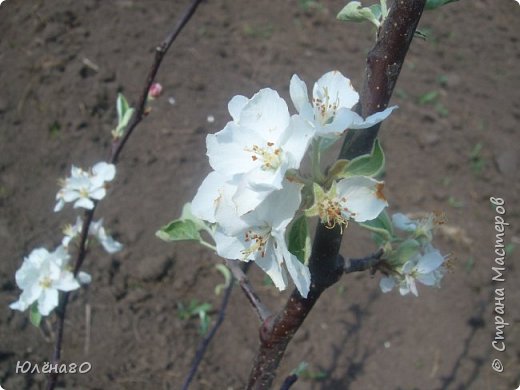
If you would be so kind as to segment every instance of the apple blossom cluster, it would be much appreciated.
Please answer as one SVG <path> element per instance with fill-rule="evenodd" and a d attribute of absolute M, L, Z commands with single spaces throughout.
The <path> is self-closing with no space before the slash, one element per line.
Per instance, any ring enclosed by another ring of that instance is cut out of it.
<path fill-rule="evenodd" d="M 44 248 L 36 248 L 27 256 L 15 275 L 16 282 L 22 292 L 18 300 L 10 305 L 11 309 L 23 311 L 29 308 L 40 316 L 47 316 L 58 304 L 60 291 L 68 292 L 78 289 L 81 284 L 89 284 L 91 279 L 89 275 L 83 272 L 77 272 L 76 276 L 70 261 L 71 257 L 69 250 L 71 243 L 81 235 L 84 223 L 82 218 L 78 216 L 74 225 L 67 225 L 64 230 L 64 236 L 59 246 L 51 252 Z M 77 167 L 72 167 L 70 176 L 60 181 L 61 188 L 56 195 L 57 202 L 54 209 L 55 212 L 61 211 L 66 203 L 73 203 L 73 208 L 83 208 L 91 211 L 97 202 L 105 197 L 107 184 L 115 178 L 115 165 L 100 161 L 87 171 Z M 103 226 L 103 220 L 90 223 L 88 235 L 95 238 L 108 253 L 114 253 L 122 249 L 122 245 L 109 236 Z"/>
<path fill-rule="evenodd" d="M 439 251 L 432 246 L 433 230 L 436 224 L 440 223 L 433 213 L 424 218 L 415 220 L 401 213 L 392 215 L 393 226 L 407 235 L 403 238 L 394 238 L 391 243 L 387 244 L 385 250 L 385 259 L 391 268 L 384 272 L 388 274 L 380 280 L 380 287 L 383 292 L 390 292 L 394 287 L 398 287 L 401 295 L 406 295 L 410 292 L 418 297 L 417 282 L 427 286 L 440 286 L 440 282 L 448 268 L 447 257 L 442 255 Z"/>
<path fill-rule="evenodd" d="M 160 238 L 172 241 L 187 239 L 196 240 L 211 247 L 201 240 L 198 230 L 204 230 L 210 234 L 215 243 L 214 247 L 218 255 L 230 260 L 253 261 L 268 274 L 278 289 L 283 290 L 288 286 L 288 274 L 303 297 L 307 296 L 311 283 L 311 276 L 306 261 L 309 253 L 297 256 L 298 251 L 287 238 L 289 230 L 296 228 L 295 219 L 316 216 L 328 227 L 346 226 L 349 220 L 360 222 L 375 219 L 388 204 L 382 192 L 383 183 L 363 174 L 351 174 L 346 159 L 333 176 L 321 172 L 320 157 L 322 152 L 340 138 L 346 130 L 368 128 L 388 117 L 396 107 L 388 108 L 364 119 L 352 110 L 359 98 L 350 81 L 336 70 L 325 74 L 315 83 L 311 100 L 308 95 L 306 84 L 295 74 L 290 81 L 290 96 L 298 114 L 291 115 L 287 104 L 274 89 L 262 89 L 250 98 L 238 95 L 232 98 L 227 107 L 232 118 L 220 132 L 206 136 L 207 153 L 212 171 L 203 181 L 191 203 L 191 215 L 172 222 L 157 233 Z M 310 158 L 312 167 L 310 176 L 300 172 L 301 162 L 307 154 Z M 304 235 L 308 234 L 305 222 Z"/>

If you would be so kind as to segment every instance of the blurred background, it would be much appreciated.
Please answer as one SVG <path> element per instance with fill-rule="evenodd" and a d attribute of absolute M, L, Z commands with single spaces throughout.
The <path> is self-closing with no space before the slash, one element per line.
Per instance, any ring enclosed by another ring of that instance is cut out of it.
<path fill-rule="evenodd" d="M 434 243 L 454 259 L 452 269 L 444 278 L 441 289 L 419 287 L 419 298 L 379 292 L 379 275 L 350 274 L 326 292 L 295 337 L 279 369 L 277 385 L 304 360 L 309 367 L 294 389 L 410 390 L 415 389 L 515 389 L 520 381 L 520 327 L 518 262 L 519 244 L 519 147 L 520 91 L 518 22 L 520 6 L 513 1 L 460 1 L 423 15 L 419 28 L 428 38 L 413 41 L 391 103 L 400 106 L 384 124 L 380 134 L 387 158 L 386 192 L 391 212 L 444 211 L 447 221 Z M 196 308 L 207 303 L 210 326 L 221 299 L 213 289 L 224 280 L 215 267 L 221 260 L 197 245 L 163 243 L 154 236 L 157 229 L 179 215 L 183 204 L 191 199 L 210 168 L 205 155 L 205 135 L 221 130 L 228 120 L 227 103 L 236 93 L 250 96 L 262 87 L 273 87 L 287 99 L 290 76 L 295 72 L 310 85 L 325 72 L 337 68 L 361 89 L 365 57 L 376 35 L 370 25 L 344 24 L 334 18 L 344 1 L 293 0 L 284 2 L 211 0 L 202 5 L 165 58 L 157 79 L 164 87 L 163 96 L 151 103 L 152 111 L 136 131 L 123 152 L 112 189 L 96 213 L 126 249 L 112 256 L 97 247 L 91 251 L 83 268 L 94 276 L 90 288 L 74 293 L 66 322 L 63 362 L 92 362 L 90 374 L 61 376 L 60 385 L 67 389 L 179 389 L 202 334 Z M 48 323 L 40 331 L 29 323 L 27 315 L 7 308 L 20 295 L 13 276 L 24 258 L 35 247 L 53 248 L 60 242 L 62 226 L 76 220 L 71 207 L 58 214 L 52 212 L 59 179 L 69 174 L 71 164 L 87 167 L 107 158 L 116 117 L 116 93 L 123 92 L 131 104 L 136 104 L 156 47 L 171 28 L 188 1 L 83 0 L 23 1 L 6 0 L 0 8 L 0 342 L 0 382 L 5 389 L 41 389 L 45 382 L 44 374 L 15 374 L 16 361 L 47 362 L 53 349 Z M 208 351 L 192 389 L 242 389 L 258 344 L 258 322 L 245 297 L 235 288 L 224 325 Z M 492 282 L 494 259 L 494 212 L 488 197 L 504 197 L 508 223 L 505 282 Z M 506 287 L 506 351 L 500 353 L 491 348 L 494 335 L 494 291 L 495 287 Z M 342 255 L 350 257 L 367 255 L 376 249 L 367 233 L 351 225 L 344 236 Z M 252 266 L 250 275 L 259 293 L 272 309 L 280 308 L 287 298 L 266 281 L 262 272 Z M 499 375 L 490 368 L 494 358 L 501 358 L 505 371 Z"/>

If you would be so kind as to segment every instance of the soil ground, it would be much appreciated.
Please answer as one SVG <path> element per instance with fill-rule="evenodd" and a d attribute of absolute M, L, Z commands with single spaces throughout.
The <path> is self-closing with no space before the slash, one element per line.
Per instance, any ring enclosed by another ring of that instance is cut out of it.
<path fill-rule="evenodd" d="M 299 380 L 293 389 L 409 390 L 414 389 L 515 389 L 520 381 L 520 294 L 518 269 L 519 219 L 520 81 L 519 5 L 514 1 L 461 1 L 424 14 L 419 28 L 429 36 L 428 40 L 414 39 L 392 101 L 400 107 L 384 125 L 380 136 L 387 155 L 386 192 L 393 212 L 444 211 L 448 225 L 435 244 L 455 258 L 452 271 L 446 276 L 441 289 L 420 288 L 420 298 L 378 291 L 379 276 L 349 275 L 324 295 L 290 345 L 279 371 L 277 385 L 302 361 L 309 363 L 308 376 Z M 165 92 L 124 150 L 115 183 L 97 213 L 126 249 L 112 257 L 96 247 L 90 254 L 83 268 L 94 276 L 91 287 L 74 294 L 66 324 L 63 361 L 93 364 L 89 374 L 61 376 L 61 389 L 179 389 L 200 338 L 197 318 L 180 319 L 177 308 L 194 300 L 220 305 L 213 288 L 223 280 L 215 266 L 220 259 L 191 244 L 168 245 L 154 237 L 156 229 L 179 215 L 182 205 L 191 199 L 209 168 L 205 152 L 205 134 L 220 130 L 229 119 L 226 102 L 235 94 L 250 95 L 268 85 L 288 98 L 288 83 L 294 72 L 310 84 L 329 69 L 340 69 L 360 90 L 366 54 L 375 36 L 369 25 L 343 24 L 334 19 L 344 1 L 290 1 L 284 2 L 212 0 L 203 5 L 171 49 L 158 75 Z M 0 8 L 0 347 L 0 383 L 6 390 L 42 389 L 46 380 L 43 374 L 15 374 L 16 361 L 48 362 L 52 349 L 51 335 L 30 325 L 26 315 L 7 308 L 20 294 L 13 277 L 24 256 L 37 246 L 52 248 L 59 243 L 62 226 L 75 220 L 72 209 L 57 214 L 52 212 L 58 179 L 68 174 L 71 164 L 87 167 L 106 158 L 115 117 L 115 97 L 120 90 L 135 104 L 152 59 L 154 46 L 163 39 L 187 1 L 84 0 L 21 1 L 7 0 Z M 240 389 L 244 386 L 258 342 L 258 322 L 239 289 L 234 290 L 224 324 L 201 365 L 193 389 Z M 488 197 L 504 197 L 508 223 L 505 282 L 493 282 L 495 214 Z M 495 335 L 495 288 L 505 288 L 506 350 L 498 353 L 491 344 Z M 351 227 L 344 238 L 342 253 L 353 258 L 375 250 L 367 234 Z M 250 276 L 270 308 L 279 308 L 288 296 L 263 283 L 263 274 L 253 267 Z M 505 367 L 500 375 L 490 365 L 498 357 Z"/>

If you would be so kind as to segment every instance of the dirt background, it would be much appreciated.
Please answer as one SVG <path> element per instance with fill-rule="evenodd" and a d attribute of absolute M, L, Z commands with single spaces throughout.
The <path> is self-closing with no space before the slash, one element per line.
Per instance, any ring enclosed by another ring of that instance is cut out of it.
<path fill-rule="evenodd" d="M 414 39 L 392 102 L 401 106 L 384 124 L 381 135 L 388 159 L 386 185 L 392 211 L 445 211 L 451 230 L 437 238 L 436 245 L 456 258 L 452 271 L 445 278 L 441 289 L 420 288 L 420 298 L 380 293 L 377 277 L 365 274 L 347 276 L 325 294 L 294 339 L 280 368 L 276 386 L 302 361 L 309 362 L 309 373 L 293 389 L 409 390 L 414 389 L 515 389 L 520 380 L 520 330 L 518 258 L 519 230 L 519 138 L 517 124 L 520 118 L 519 29 L 520 7 L 514 0 L 457 2 L 434 12 L 426 12 L 419 27 L 430 36 L 428 40 Z M 220 130 L 228 120 L 227 101 L 235 94 L 251 95 L 259 89 L 270 85 L 287 98 L 290 76 L 296 72 L 310 84 L 329 69 L 340 69 L 360 89 L 366 55 L 375 36 L 369 25 L 342 24 L 334 19 L 344 1 L 322 1 L 306 10 L 305 1 L 284 2 L 211 0 L 202 6 L 165 59 L 158 78 L 164 87 L 164 96 L 153 102 L 153 111 L 136 132 L 123 152 L 114 186 L 97 213 L 126 248 L 112 257 L 96 247 L 83 267 L 94 276 L 91 287 L 74 294 L 66 324 L 63 358 L 65 362 L 92 362 L 90 374 L 61 376 L 60 387 L 67 389 L 179 389 L 200 338 L 197 319 L 183 320 L 178 317 L 177 305 L 195 300 L 220 305 L 213 288 L 223 280 L 215 267 L 219 259 L 193 244 L 167 245 L 154 237 L 155 230 L 179 214 L 183 203 L 190 200 L 209 168 L 205 154 L 205 134 Z M 48 362 L 52 348 L 48 333 L 30 326 L 26 315 L 7 308 L 19 295 L 13 276 L 26 254 L 37 246 L 55 247 L 61 238 L 61 226 L 76 219 L 70 208 L 60 214 L 52 213 L 58 178 L 68 174 L 71 164 L 87 167 L 106 157 L 115 120 L 115 98 L 120 90 L 135 104 L 152 58 L 153 48 L 168 32 L 187 1 L 84 0 L 22 1 L 9 0 L 0 7 L 0 385 L 9 390 L 44 388 L 44 374 L 15 374 L 16 361 Z M 225 322 L 203 362 L 192 389 L 240 389 L 244 385 L 257 345 L 257 319 L 239 289 L 234 290 Z M 505 283 L 492 283 L 494 228 L 489 196 L 502 196 L 506 203 L 508 257 Z M 506 288 L 506 352 L 494 351 L 494 287 Z M 345 256 L 359 256 L 375 250 L 367 234 L 350 227 L 341 250 Z M 263 275 L 253 267 L 251 277 L 270 308 L 279 308 L 287 296 L 262 283 Z M 500 357 L 505 368 L 501 375 L 491 370 L 491 361 Z M 86 307 L 91 307 L 90 340 L 87 336 Z"/>

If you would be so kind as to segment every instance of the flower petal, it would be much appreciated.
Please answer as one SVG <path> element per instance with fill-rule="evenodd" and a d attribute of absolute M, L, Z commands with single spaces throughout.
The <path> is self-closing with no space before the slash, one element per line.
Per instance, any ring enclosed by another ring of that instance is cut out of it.
<path fill-rule="evenodd" d="M 379 285 L 382 292 L 385 293 L 389 292 L 395 287 L 396 283 L 394 278 L 389 276 L 384 276 L 386 277 L 381 278 Z"/>
<path fill-rule="evenodd" d="M 349 79 L 344 76 L 338 71 L 334 70 L 325 74 L 314 84 L 313 93 L 313 98 L 318 99 L 325 100 L 328 94 L 329 101 L 336 103 L 338 108 L 343 107 L 350 109 L 359 101 L 359 95 L 353 87 Z"/>
<path fill-rule="evenodd" d="M 388 204 L 382 193 L 383 183 L 370 178 L 362 176 L 356 176 L 341 180 L 337 184 L 338 198 L 345 199 L 341 202 L 348 210 L 353 215 L 349 216 L 357 222 L 362 222 L 376 218 Z"/>
<path fill-rule="evenodd" d="M 314 116 L 313 111 L 312 105 L 309 101 L 309 97 L 307 87 L 304 81 L 303 82 L 295 73 L 290 80 L 290 96 L 293 103 L 296 109 L 302 118 L 309 121 L 312 121 Z"/>
<path fill-rule="evenodd" d="M 438 250 L 436 250 L 427 253 L 421 257 L 416 266 L 417 270 L 420 274 L 426 274 L 431 272 L 439 268 L 444 262 L 444 258 Z"/>
<path fill-rule="evenodd" d="M 231 116 L 235 122 L 239 122 L 240 114 L 242 110 L 249 101 L 250 100 L 246 97 L 241 95 L 236 95 L 229 101 L 228 106 L 228 110 Z"/>
<path fill-rule="evenodd" d="M 369 116 L 365 119 L 357 120 L 352 123 L 349 128 L 352 129 L 362 129 L 369 128 L 373 126 L 387 118 L 392 112 L 394 110 L 398 108 L 398 106 L 393 106 L 381 111 L 373 114 Z"/>

